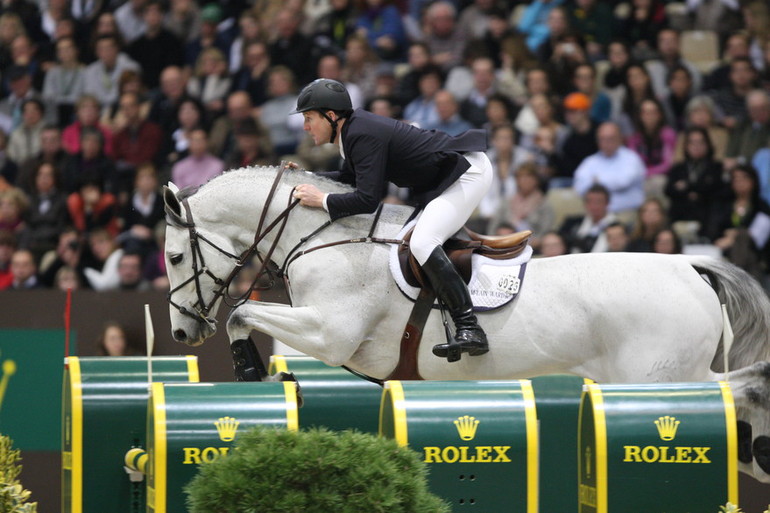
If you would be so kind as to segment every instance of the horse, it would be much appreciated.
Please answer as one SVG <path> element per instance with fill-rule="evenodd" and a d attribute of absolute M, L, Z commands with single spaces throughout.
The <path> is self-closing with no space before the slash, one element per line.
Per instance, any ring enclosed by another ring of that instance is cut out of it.
<path fill-rule="evenodd" d="M 606 383 L 643 383 L 729 380 L 732 386 L 742 429 L 740 470 L 770 483 L 770 302 L 758 282 L 732 264 L 705 257 L 635 253 L 605 253 L 536 258 L 529 261 L 519 294 L 511 304 L 478 315 L 488 336 L 490 352 L 481 356 L 466 356 L 454 364 L 433 355 L 430 347 L 447 339 L 441 313 L 433 309 L 427 320 L 417 360 L 422 378 L 434 380 L 515 379 L 553 373 L 573 374 Z M 409 206 L 385 205 L 378 215 L 355 215 L 332 221 L 324 210 L 297 205 L 291 194 L 297 184 L 310 183 L 327 192 L 347 192 L 353 189 L 306 171 L 267 166 L 230 170 L 195 189 L 180 191 L 171 184 L 163 190 L 167 219 L 165 255 L 171 290 L 169 295 L 172 336 L 178 341 L 195 347 L 216 331 L 214 316 L 226 294 L 227 285 L 254 253 L 264 262 L 273 262 L 285 277 L 291 305 L 244 300 L 237 301 L 225 325 L 232 347 L 256 329 L 332 366 L 343 366 L 372 377 L 385 379 L 398 364 L 401 335 L 413 304 L 398 288 L 387 268 L 391 245 L 376 240 L 394 241 L 413 212 Z M 724 318 L 721 304 L 726 305 L 735 337 L 726 357 L 729 373 L 722 363 Z"/>

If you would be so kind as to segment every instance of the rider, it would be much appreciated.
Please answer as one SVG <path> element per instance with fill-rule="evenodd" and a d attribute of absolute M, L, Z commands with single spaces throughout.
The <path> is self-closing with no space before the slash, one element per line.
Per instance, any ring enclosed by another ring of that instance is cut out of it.
<path fill-rule="evenodd" d="M 318 79 L 306 86 L 298 95 L 296 112 L 304 115 L 304 130 L 310 133 L 316 145 L 331 143 L 338 145 L 344 162 L 342 170 L 318 174 L 355 186 L 354 192 L 330 195 L 307 183 L 295 188 L 295 196 L 304 206 L 324 208 L 333 220 L 350 215 L 374 212 L 384 196 L 389 181 L 400 187 L 409 187 L 416 193 L 424 195 L 426 203 L 418 218 L 411 238 L 410 249 L 443 304 L 447 307 L 456 327 L 454 338 L 462 351 L 474 356 L 488 352 L 487 339 L 473 312 L 469 291 L 442 248 L 444 242 L 462 228 L 489 188 L 493 177 L 493 169 L 484 151 L 488 146 L 486 130 L 470 130 L 455 137 L 436 131 L 428 131 L 360 109 L 353 110 L 348 92 L 341 82 L 327 79 Z M 433 347 L 433 354 L 453 360 L 459 359 L 459 353 L 450 354 L 450 344 L 439 344 Z"/>

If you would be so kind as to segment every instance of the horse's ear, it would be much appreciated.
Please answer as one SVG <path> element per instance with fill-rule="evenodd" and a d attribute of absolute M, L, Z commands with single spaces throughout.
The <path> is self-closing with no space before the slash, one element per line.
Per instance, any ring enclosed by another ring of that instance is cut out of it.
<path fill-rule="evenodd" d="M 175 185 L 172 181 L 169 181 L 167 187 L 169 189 L 175 194 L 179 192 L 180 191 L 179 187 Z"/>
<path fill-rule="evenodd" d="M 176 195 L 178 188 L 173 183 L 169 182 L 169 186 L 164 186 L 163 191 L 164 209 L 167 216 L 167 222 L 177 227 L 183 227 L 185 223 L 182 217 L 181 205 Z"/>

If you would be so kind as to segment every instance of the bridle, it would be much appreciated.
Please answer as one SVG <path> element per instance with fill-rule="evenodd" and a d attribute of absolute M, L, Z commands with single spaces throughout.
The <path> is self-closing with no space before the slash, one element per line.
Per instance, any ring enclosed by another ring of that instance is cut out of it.
<path fill-rule="evenodd" d="M 286 207 L 263 231 L 267 212 L 280 182 L 285 172 L 289 167 L 289 163 L 282 163 L 266 199 L 252 244 L 238 256 L 229 252 L 221 247 L 199 232 L 196 228 L 191 209 L 186 198 L 180 202 L 185 211 L 185 221 L 173 213 L 173 224 L 188 230 L 192 257 L 193 275 L 168 292 L 167 297 L 169 304 L 182 314 L 213 328 L 216 322 L 209 314 L 220 297 L 232 308 L 239 306 L 249 299 L 252 291 L 270 289 L 275 285 L 274 275 L 285 280 L 288 288 L 288 267 L 298 258 L 314 251 L 339 245 L 353 243 L 409 244 L 405 240 L 373 237 L 382 209 L 382 203 L 380 204 L 367 237 L 348 239 L 320 245 L 300 251 L 301 246 L 332 224 L 331 219 L 299 241 L 288 253 L 282 265 L 273 272 L 269 266 L 272 257 L 287 223 L 289 213 L 299 204 L 299 200 L 293 198 L 293 189 Z M 210 271 L 206 264 L 201 247 L 202 241 L 229 259 L 234 260 L 236 264 L 226 278 L 222 279 Z M 250 263 L 255 255 L 260 261 L 260 267 L 248 290 L 238 297 L 229 296 L 228 290 L 231 283 L 244 267 Z M 172 295 L 191 282 L 195 283 L 197 299 L 191 310 L 173 301 Z M 212 298 L 208 302 L 204 299 L 200 279 L 204 274 L 210 277 L 217 287 Z M 275 238 L 264 256 L 258 251 L 258 244 L 278 226 Z M 264 275 L 269 275 L 270 281 L 266 286 L 259 286 L 258 282 Z M 228 299 L 233 300 L 232 304 L 227 303 Z"/>
<path fill-rule="evenodd" d="M 263 230 L 268 209 L 272 202 L 279 183 L 285 172 L 289 167 L 288 163 L 282 163 L 267 197 L 252 244 L 238 255 L 229 252 L 221 247 L 199 232 L 196 228 L 191 209 L 186 198 L 180 202 L 185 211 L 185 221 L 174 214 L 174 224 L 188 230 L 192 259 L 193 275 L 167 293 L 167 301 L 182 314 L 213 328 L 216 322 L 209 314 L 220 297 L 235 300 L 231 307 L 238 306 L 247 300 L 253 290 L 272 287 L 273 281 L 265 287 L 258 287 L 257 283 L 262 276 L 271 273 L 268 266 L 288 220 L 288 214 L 300 203 L 290 195 L 287 207 Z M 201 242 L 205 243 L 229 259 L 234 260 L 236 264 L 224 280 L 212 273 L 206 264 L 201 247 Z M 255 255 L 259 259 L 261 266 L 250 288 L 242 295 L 235 298 L 229 295 L 228 290 L 231 283 L 243 268 L 250 263 Z M 197 299 L 190 309 L 173 301 L 173 294 L 191 282 L 195 283 Z M 209 276 L 217 287 L 212 298 L 208 302 L 204 299 L 200 280 L 203 275 Z M 277 226 L 278 230 L 274 241 L 263 257 L 257 247 L 267 235 L 273 231 Z"/>

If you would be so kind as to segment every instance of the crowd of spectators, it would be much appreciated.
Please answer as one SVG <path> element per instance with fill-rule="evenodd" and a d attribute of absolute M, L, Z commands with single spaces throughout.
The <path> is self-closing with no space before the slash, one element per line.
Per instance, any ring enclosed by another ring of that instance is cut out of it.
<path fill-rule="evenodd" d="M 603 251 L 705 252 L 726 257 L 764 280 L 770 268 L 770 8 L 765 0 L 521 0 L 221 0 L 4 0 L 0 5 L 0 290 L 46 287 L 139 290 L 167 288 L 163 256 L 164 218 L 159 186 L 170 179 L 181 187 L 196 186 L 233 167 L 276 164 L 287 157 L 314 171 L 338 168 L 341 156 L 332 145 L 315 146 L 302 130 L 302 116 L 291 114 L 299 89 L 316 78 L 333 78 L 346 84 L 355 107 L 454 135 L 473 127 L 488 129 L 495 181 L 470 222 L 475 229 L 498 232 L 533 229 L 533 245 L 540 256 Z M 688 60 L 681 41 L 695 31 L 716 37 L 720 56 L 708 62 Z M 558 217 L 560 190 L 581 199 L 583 208 L 573 216 Z M 411 203 L 410 192 L 391 188 L 385 201 Z"/>

